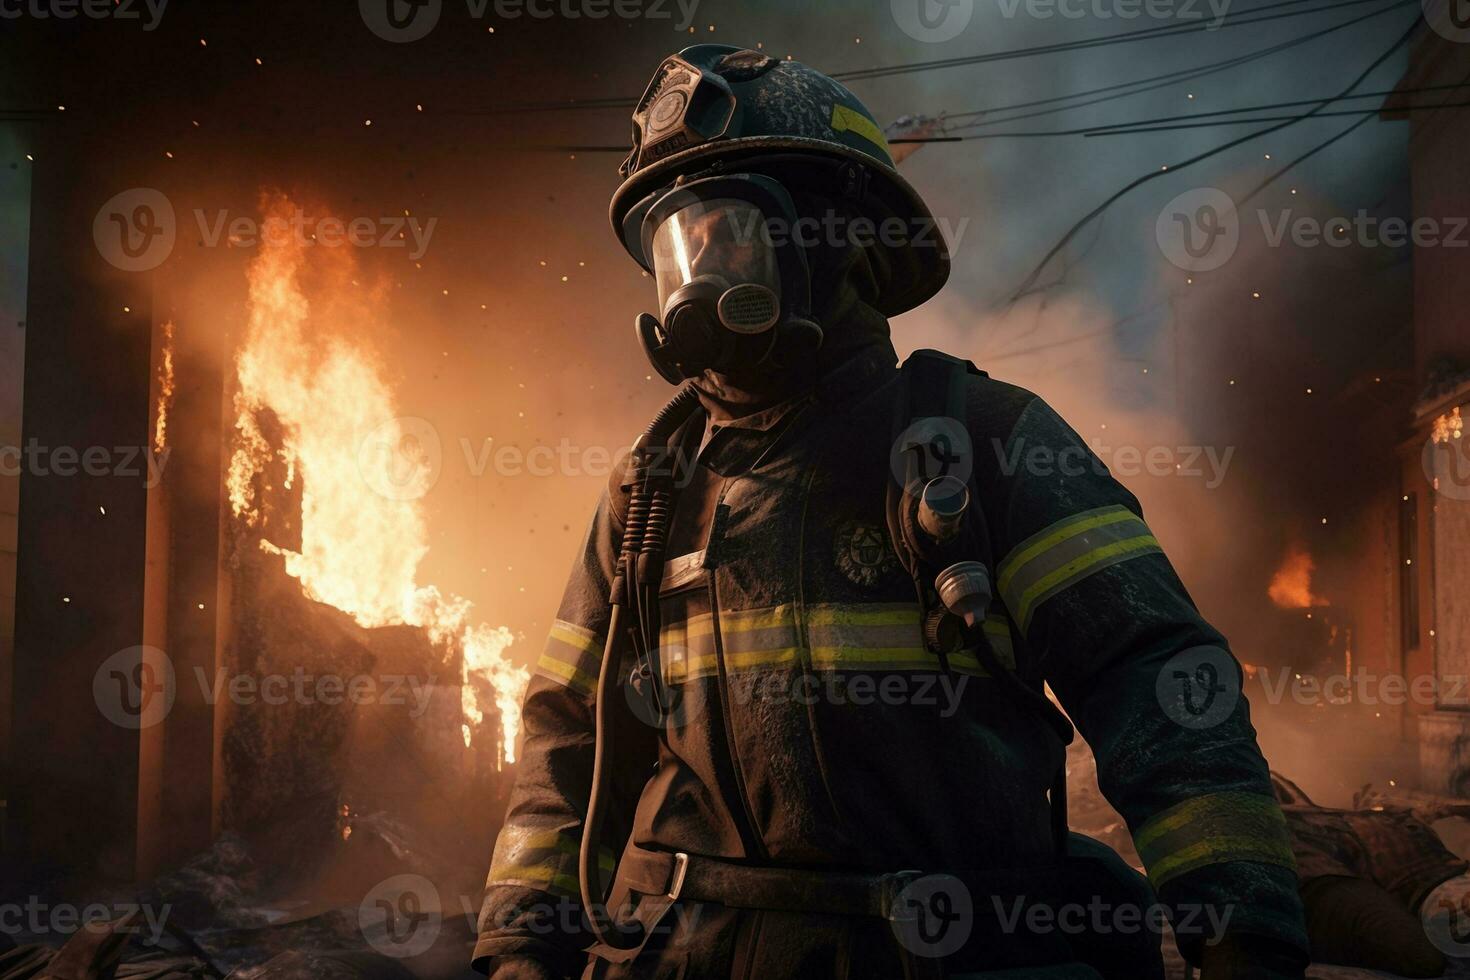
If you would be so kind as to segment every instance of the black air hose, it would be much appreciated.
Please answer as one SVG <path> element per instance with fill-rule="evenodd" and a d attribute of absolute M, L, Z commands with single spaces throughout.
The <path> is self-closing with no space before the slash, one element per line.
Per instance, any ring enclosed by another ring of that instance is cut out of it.
<path fill-rule="evenodd" d="M 639 619 L 645 647 L 657 644 L 657 636 L 647 638 L 645 616 L 652 618 L 655 631 L 657 616 L 640 607 L 641 571 L 654 564 L 661 572 L 662 554 L 672 513 L 673 469 L 663 475 L 655 467 L 674 458 L 668 444 L 681 424 L 687 421 L 699 406 L 697 390 L 686 383 L 657 414 L 634 445 L 630 465 L 631 495 L 610 596 L 610 619 L 594 702 L 595 744 L 592 777 L 578 860 L 581 900 L 596 941 L 613 949 L 628 950 L 641 946 L 645 939 L 642 923 L 634 922 L 626 929 L 613 929 L 611 910 L 603 910 L 604 897 L 598 870 L 598 858 L 609 783 L 607 760 L 615 755 L 612 734 L 624 642 L 633 634 L 623 622 L 623 607 L 630 604 Z"/>

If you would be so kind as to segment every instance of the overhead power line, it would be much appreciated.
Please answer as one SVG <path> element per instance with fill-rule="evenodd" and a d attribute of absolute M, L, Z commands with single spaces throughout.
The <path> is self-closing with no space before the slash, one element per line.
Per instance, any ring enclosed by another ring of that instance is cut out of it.
<path fill-rule="evenodd" d="M 1166 25 L 1121 32 L 1101 37 L 1010 49 L 983 54 L 834 73 L 830 76 L 840 81 L 865 80 L 1036 56 L 1124 44 L 1209 30 L 1213 31 L 1339 10 L 1382 0 L 1336 0 L 1325 5 L 1302 10 L 1281 10 L 1314 0 L 1284 0 L 1253 9 L 1233 18 L 1227 17 L 1212 28 L 1210 21 Z"/>
<path fill-rule="evenodd" d="M 1157 117 L 1147 122 L 1123 123 L 1095 125 L 1086 129 L 1087 135 L 1105 135 L 1107 131 L 1115 130 L 1126 131 L 1134 126 L 1181 121 L 1194 121 L 1208 118 L 1252 112 L 1273 110 L 1313 104 L 1373 98 L 1384 98 L 1396 94 L 1417 94 L 1463 88 L 1468 87 L 1466 82 L 1424 86 L 1406 89 L 1386 89 L 1340 96 L 1317 97 L 1234 108 Z M 1231 123 L 1236 120 L 1224 120 Z"/>
<path fill-rule="evenodd" d="M 1301 116 L 1281 115 L 1232 120 L 1218 120 L 1194 123 L 1181 123 L 1109 130 L 1084 133 L 1088 137 L 1101 137 L 1176 131 L 1187 129 L 1218 127 L 1224 125 L 1257 124 L 1276 121 L 1297 121 Z M 1377 107 L 1372 109 L 1327 111 L 1315 113 L 1312 118 L 1354 117 L 1361 116 L 1365 122 L 1381 112 Z M 1395 106 L 1395 111 L 1409 112 L 1426 111 L 1470 106 L 1470 100 L 1423 105 L 1411 105 Z"/>
<path fill-rule="evenodd" d="M 1230 119 L 1221 117 L 1307 105 L 1325 105 L 1344 101 L 1371 98 L 1384 98 L 1394 94 L 1410 95 L 1470 87 L 1470 81 L 1438 85 L 1350 94 L 1346 96 L 1328 96 L 1192 113 L 1138 119 L 1127 122 L 1094 124 L 1063 129 L 1041 130 L 1014 130 L 958 136 L 951 130 L 945 142 L 1013 138 L 1060 137 L 1071 136 L 1098 137 L 1279 121 L 1298 118 L 1292 115 Z M 1315 113 L 1316 117 L 1372 115 L 1381 111 L 1376 107 L 1371 109 L 1349 110 Z M 1460 103 L 1439 103 L 1427 106 L 1400 106 L 1404 111 L 1456 107 Z M 927 140 L 909 140 L 909 142 L 922 142 Z"/>
<path fill-rule="evenodd" d="M 1066 247 L 1079 231 L 1117 201 L 1134 189 L 1167 173 L 1173 173 L 1265 135 L 1279 131 L 1318 114 L 1332 100 L 1324 100 L 1321 104 L 1297 116 L 1234 139 L 1163 169 L 1150 171 L 1131 181 L 1077 221 L 1047 253 L 1011 296 L 1013 303 L 1028 292 L 1054 257 Z M 1339 99 L 1348 95 L 1395 52 L 1406 43 L 1418 27 L 1420 18 L 1416 16 L 1409 28 L 1337 95 Z"/>
<path fill-rule="evenodd" d="M 1209 29 L 1211 21 L 1197 23 L 1174 24 L 1111 35 L 1104 37 L 1017 48 L 952 59 L 908 63 L 831 73 L 830 77 L 842 81 L 854 81 L 1029 57 L 1037 55 L 1108 46 Z M 461 110 L 453 114 L 483 115 L 632 108 L 637 103 L 637 96 L 622 96 L 530 103 L 476 110 Z M 1308 9 L 1274 13 L 1270 12 L 1319 0 L 1281 0 L 1223 19 L 1218 28 L 1249 25 L 1284 18 L 1331 12 L 1368 3 L 1381 3 L 1383 0 L 1338 0 Z"/>
<path fill-rule="evenodd" d="M 1305 105 L 1324 106 L 1342 101 L 1470 88 L 1470 80 L 1457 83 L 1321 97 L 1211 111 L 1065 129 L 1026 131 L 1005 131 L 996 133 L 891 139 L 890 145 L 944 143 L 1013 138 L 1048 138 L 1073 136 L 1102 137 L 1293 120 L 1302 118 L 1296 115 L 1256 116 L 1239 119 L 1218 118 L 1224 116 Z M 629 152 L 626 146 L 602 145 L 565 145 L 539 148 L 568 152 Z M 1377 108 L 1316 112 L 1312 118 L 1364 116 L 1366 120 L 1382 111 Z M 1394 107 L 1396 111 L 1415 112 L 1470 106 L 1470 102 L 1444 102 L 1427 105 L 1403 105 Z"/>
<path fill-rule="evenodd" d="M 1416 4 L 1419 0 L 1398 0 L 1384 7 L 1328 27 L 1315 30 L 1254 52 L 1195 67 L 1173 71 L 1145 78 L 1047 98 L 959 113 L 945 113 L 946 121 L 1042 106 L 1054 106 L 1047 109 L 992 119 L 985 119 L 948 128 L 947 132 L 958 132 L 1072 110 L 1124 98 L 1226 71 L 1302 45 L 1408 5 Z M 1075 99 L 1088 99 L 1072 105 L 1055 105 Z"/>

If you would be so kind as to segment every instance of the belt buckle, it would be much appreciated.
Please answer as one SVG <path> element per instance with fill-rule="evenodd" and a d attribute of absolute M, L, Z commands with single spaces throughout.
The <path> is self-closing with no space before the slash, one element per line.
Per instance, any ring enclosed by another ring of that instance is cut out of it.
<path fill-rule="evenodd" d="M 684 885 L 690 856 L 685 852 L 676 852 L 674 856 L 674 867 L 666 896 L 667 900 L 674 901 L 678 899 Z"/>

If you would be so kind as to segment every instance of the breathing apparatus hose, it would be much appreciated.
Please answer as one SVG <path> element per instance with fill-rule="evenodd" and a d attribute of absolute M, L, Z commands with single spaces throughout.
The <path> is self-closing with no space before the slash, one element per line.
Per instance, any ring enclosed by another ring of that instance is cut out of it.
<path fill-rule="evenodd" d="M 678 428 L 690 419 L 699 406 L 697 389 L 686 383 L 660 411 L 633 446 L 629 469 L 631 491 L 618 560 L 610 592 L 610 619 L 594 701 L 595 744 L 589 801 L 580 844 L 578 866 L 581 901 L 594 938 L 601 944 L 621 951 L 639 948 L 645 940 L 643 924 L 636 922 L 614 928 L 611 911 L 603 908 L 605 900 L 598 865 L 602 826 L 606 813 L 609 784 L 608 760 L 616 756 L 613 732 L 624 644 L 632 640 L 645 656 L 657 648 L 657 591 L 674 503 L 674 468 L 679 462 L 669 444 Z M 630 605 L 637 623 L 624 623 L 624 607 Z M 652 599 L 647 598 L 649 580 L 652 584 Z"/>

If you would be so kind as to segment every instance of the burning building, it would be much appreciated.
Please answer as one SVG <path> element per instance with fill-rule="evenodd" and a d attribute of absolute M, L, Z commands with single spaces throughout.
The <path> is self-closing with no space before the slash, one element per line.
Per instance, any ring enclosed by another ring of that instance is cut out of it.
<path fill-rule="evenodd" d="M 1456 110 L 1406 111 L 1403 106 L 1453 102 L 1460 97 L 1453 88 L 1431 99 L 1406 93 L 1462 83 L 1470 69 L 1470 51 L 1438 30 L 1423 30 L 1413 48 L 1407 73 L 1382 110 L 1387 117 L 1408 119 L 1414 226 L 1413 354 L 1416 392 L 1399 453 L 1401 463 L 1396 526 L 1396 641 L 1407 674 L 1434 678 L 1435 698 L 1416 708 L 1422 780 L 1427 789 L 1470 796 L 1470 604 L 1464 596 L 1470 577 L 1470 445 L 1463 437 L 1462 415 L 1470 401 L 1470 330 L 1465 323 L 1464 219 L 1451 216 L 1470 214 L 1470 190 L 1463 179 L 1465 154 L 1470 151 L 1470 119 Z"/>
<path fill-rule="evenodd" d="M 229 343 L 217 343 L 218 323 L 156 309 L 144 293 L 111 338 L 124 351 L 91 351 L 87 361 L 126 389 L 133 408 L 119 419 L 116 447 L 136 446 L 143 476 L 105 488 L 114 495 L 84 504 L 103 541 L 86 560 L 62 561 L 38 539 L 24 540 L 15 674 L 25 691 L 15 729 L 25 752 L 16 759 L 14 841 L 38 875 L 62 867 L 124 881 L 174 868 L 224 835 L 245 839 L 295 884 L 323 876 L 355 846 L 354 827 L 391 825 L 397 838 L 446 840 L 478 863 L 494 823 L 477 817 L 495 810 L 514 760 L 525 668 L 510 658 L 511 632 L 481 620 L 470 602 L 423 581 L 420 566 L 429 550 L 423 500 L 435 474 L 425 455 L 426 423 L 403 416 L 381 354 L 373 346 L 381 290 L 344 249 L 312 248 L 312 225 L 289 231 L 296 205 L 276 193 L 261 200 L 261 245 L 244 269 L 246 303 Z M 85 568 L 106 553 L 108 520 L 132 530 L 138 561 L 89 584 Z M 28 472 L 22 487 L 29 515 L 84 506 L 49 494 L 43 473 Z M 64 417 L 55 388 L 32 385 L 31 440 Z M 33 289 L 32 310 L 45 322 L 68 322 Z M 51 654 L 59 638 L 68 652 L 62 686 Z M 57 354 L 43 338 L 28 349 L 32 361 Z M 472 890 L 478 868 L 455 887 Z"/>

